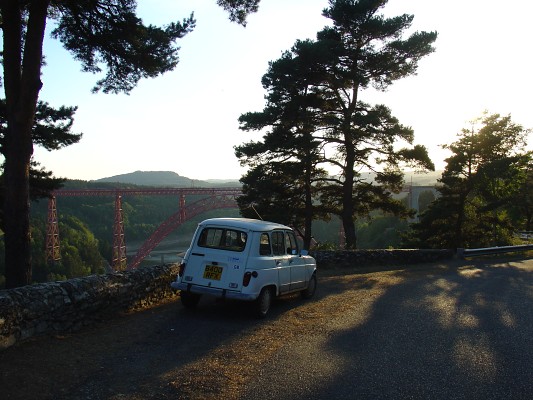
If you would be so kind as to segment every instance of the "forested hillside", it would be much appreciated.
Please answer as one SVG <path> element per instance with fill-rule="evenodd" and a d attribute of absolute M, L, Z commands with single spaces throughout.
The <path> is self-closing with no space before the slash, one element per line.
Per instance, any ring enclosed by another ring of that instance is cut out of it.
<path fill-rule="evenodd" d="M 67 197 L 59 196 L 57 202 L 62 259 L 54 263 L 47 262 L 45 253 L 48 200 L 43 200 L 32 203 L 32 243 L 33 281 L 38 282 L 65 279 L 93 274 L 103 273 L 109 269 L 112 251 L 114 212 L 114 196 Z M 158 226 L 179 209 L 179 198 L 175 196 L 126 196 L 122 198 L 127 251 L 130 258 L 141 244 L 156 230 Z M 358 226 L 361 248 L 383 248 L 400 246 L 400 236 L 402 231 L 406 229 L 407 223 L 396 218 L 375 214 L 372 220 L 362 221 Z M 187 221 L 165 240 L 165 251 L 181 251 L 187 246 L 198 223 L 204 219 L 214 217 L 240 217 L 237 207 L 233 209 L 226 209 L 207 212 Z M 339 245 L 339 220 L 335 218 L 328 222 L 316 222 L 313 226 L 314 245 L 326 248 L 333 248 Z M 67 180 L 64 189 L 103 189 L 148 187 L 114 182 Z M 4 257 L 0 257 L 0 287 L 3 286 Z M 218 185 L 205 181 L 211 186 L 237 186 L 237 182 L 223 182 Z M 187 205 L 197 201 L 201 196 L 187 196 Z M 152 181 L 160 183 L 159 176 L 152 175 Z M 0 241 L 0 253 L 4 253 L 3 242 Z"/>
<path fill-rule="evenodd" d="M 46 226 L 48 207 L 48 200 L 43 200 L 32 203 L 32 249 L 33 281 L 38 282 L 64 279 L 104 272 L 108 269 L 111 260 L 113 236 L 114 208 L 115 197 L 111 196 L 66 197 L 60 195 L 57 199 L 57 207 L 61 248 L 61 260 L 54 263 L 47 262 L 45 254 L 46 240 Z M 129 257 L 153 233 L 158 226 L 179 209 L 179 198 L 175 196 L 123 196 L 122 201 L 126 243 Z M 199 221 L 206 218 L 221 216 L 238 217 L 238 209 L 210 211 L 188 221 L 177 229 L 172 238 L 176 240 L 176 253 L 185 246 L 190 239 Z M 139 186 L 104 182 L 66 181 L 64 189 L 93 189 L 135 188 Z M 0 287 L 3 286 L 4 257 L 0 257 Z M 199 199 L 199 196 L 187 196 L 187 202 L 191 203 Z M 3 242 L 0 242 L 0 252 L 4 251 Z"/>
<path fill-rule="evenodd" d="M 60 195 L 57 199 L 57 209 L 60 222 L 65 216 L 75 217 L 84 223 L 99 241 L 102 254 L 106 258 L 110 257 L 113 234 L 114 210 L 115 197 L 109 196 L 65 197 Z M 179 209 L 179 197 L 162 195 L 156 196 L 133 196 L 123 195 L 122 200 L 126 241 L 133 243 L 146 240 L 158 226 Z M 68 181 L 64 188 L 81 189 L 137 188 L 140 186 L 112 183 L 73 181 Z M 179 235 L 191 236 L 199 220 L 222 213 L 226 215 L 237 216 L 238 212 L 234 210 L 225 210 L 206 214 L 185 222 L 179 229 Z M 33 217 L 37 219 L 46 218 L 47 208 L 47 201 L 41 201 L 33 206 Z M 192 203 L 200 199 L 200 196 L 187 196 L 187 203 Z"/>

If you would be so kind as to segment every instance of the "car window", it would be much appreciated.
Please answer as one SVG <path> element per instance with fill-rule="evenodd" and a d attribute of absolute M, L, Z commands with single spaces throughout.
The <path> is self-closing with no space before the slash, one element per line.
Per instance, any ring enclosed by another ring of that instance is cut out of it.
<path fill-rule="evenodd" d="M 222 228 L 204 228 L 201 233 L 198 242 L 199 247 L 215 248 L 225 250 L 242 252 L 246 246 L 247 234 L 244 232 L 237 230 Z"/>
<path fill-rule="evenodd" d="M 284 236 L 283 232 L 279 231 L 274 231 L 276 232 L 272 232 L 271 236 L 272 240 L 272 246 L 273 254 L 276 255 L 284 255 L 285 253 L 285 249 Z"/>
<path fill-rule="evenodd" d="M 298 246 L 296 238 L 293 232 L 286 232 L 285 239 L 285 246 L 287 250 L 287 254 L 297 254 L 298 252 Z"/>
<path fill-rule="evenodd" d="M 270 239 L 268 234 L 266 233 L 262 233 L 260 239 L 260 245 L 259 254 L 262 255 L 271 255 Z"/>

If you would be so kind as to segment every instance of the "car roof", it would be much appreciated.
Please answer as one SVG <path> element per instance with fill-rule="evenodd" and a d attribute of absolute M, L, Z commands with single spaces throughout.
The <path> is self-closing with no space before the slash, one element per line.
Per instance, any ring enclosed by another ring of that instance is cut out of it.
<path fill-rule="evenodd" d="M 211 218 L 203 221 L 199 224 L 202 226 L 208 225 L 213 226 L 217 226 L 232 227 L 237 228 L 246 229 L 250 231 L 269 231 L 275 229 L 291 229 L 290 227 L 280 224 L 273 222 L 259 220 L 255 219 L 241 218 Z"/>

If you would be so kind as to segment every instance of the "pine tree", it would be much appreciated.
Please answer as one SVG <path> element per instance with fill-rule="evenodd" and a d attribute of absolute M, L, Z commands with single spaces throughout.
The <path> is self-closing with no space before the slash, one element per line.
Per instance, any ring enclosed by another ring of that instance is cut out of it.
<path fill-rule="evenodd" d="M 424 146 L 413 146 L 414 134 L 412 129 L 401 124 L 384 105 L 370 105 L 360 100 L 360 94 L 371 86 L 384 91 L 396 80 L 416 73 L 418 61 L 433 51 L 432 44 L 438 35 L 434 32 L 416 32 L 403 41 L 402 36 L 412 23 L 412 14 L 387 19 L 379 12 L 388 2 L 383 0 L 331 0 L 324 14 L 333 24 L 319 32 L 315 41 L 299 41 L 279 60 L 270 64 L 270 69 L 263 79 L 264 88 L 269 91 L 267 108 L 261 114 L 245 114 L 241 119 L 247 129 L 271 128 L 263 144 L 245 145 L 249 149 L 272 155 L 276 152 L 270 144 L 283 143 L 286 157 L 289 149 L 295 154 L 308 154 L 313 162 L 308 166 L 327 163 L 339 173 L 334 176 L 311 176 L 309 182 L 314 182 L 314 190 L 320 190 L 321 211 L 341 216 L 348 248 L 356 248 L 355 218 L 366 215 L 376 207 L 398 215 L 407 215 L 407 210 L 390 195 L 400 190 L 404 180 L 399 166 L 408 165 L 422 169 L 434 169 Z M 375 171 L 376 183 L 365 181 L 359 172 L 364 169 Z M 299 143 L 296 138 L 305 137 L 306 143 Z M 237 157 L 252 157 L 243 151 Z M 261 123 L 257 124 L 257 116 L 262 115 Z M 266 164 L 269 160 L 265 157 L 260 165 Z M 302 168 L 302 173 L 314 170 Z M 273 135 L 280 135 L 275 141 Z"/>
<path fill-rule="evenodd" d="M 511 211 L 516 208 L 516 199 L 527 185 L 527 168 L 531 155 L 524 151 L 527 132 L 521 125 L 513 123 L 510 116 L 485 113 L 473 122 L 471 127 L 460 132 L 456 141 L 443 147 L 451 151 L 452 155 L 445 160 L 447 164 L 439 183 L 441 184 L 438 189 L 441 195 L 422 216 L 419 223 L 414 224 L 411 243 L 419 247 L 450 248 L 482 247 L 511 244 L 513 232 L 516 228 Z"/>
<path fill-rule="evenodd" d="M 136 16 L 136 0 L 99 0 L 89 1 L 67 0 L 43 0 L 37 1 L 15 0 L 0 0 L 0 17 L 3 40 L 2 58 L 3 76 L 2 84 L 5 90 L 7 127 L 2 145 L 5 159 L 4 172 L 5 197 L 4 212 L 6 258 L 6 287 L 20 286 L 31 282 L 31 261 L 29 213 L 30 208 L 29 193 L 30 167 L 34 141 L 31 133 L 41 87 L 41 68 L 43 57 L 43 42 L 46 25 L 50 20 L 56 22 L 52 34 L 82 65 L 85 72 L 99 73 L 105 67 L 105 76 L 96 83 L 94 90 L 107 93 L 130 92 L 141 78 L 155 77 L 173 69 L 178 62 L 178 48 L 175 44 L 176 40 L 182 38 L 195 27 L 193 14 L 179 22 L 173 22 L 162 28 L 151 25 L 147 26 Z M 232 19 L 244 24 L 247 13 L 257 10 L 258 0 L 218 0 L 218 4 L 228 10 Z"/>

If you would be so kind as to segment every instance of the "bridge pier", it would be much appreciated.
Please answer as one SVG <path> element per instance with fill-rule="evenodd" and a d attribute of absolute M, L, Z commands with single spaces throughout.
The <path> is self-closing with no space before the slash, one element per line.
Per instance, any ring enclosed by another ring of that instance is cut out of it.
<path fill-rule="evenodd" d="M 203 211 L 220 208 L 238 208 L 235 199 L 243 193 L 241 188 L 160 188 L 126 189 L 63 189 L 52 192 L 52 196 L 49 200 L 46 240 L 46 252 L 48 260 L 56 261 L 60 259 L 60 248 L 56 196 L 115 196 L 115 207 L 113 232 L 112 267 L 114 271 L 137 268 L 140 263 L 163 238 L 180 225 Z M 179 210 L 160 225 L 152 235 L 143 244 L 129 265 L 127 265 L 124 229 L 124 218 L 122 206 L 122 195 L 166 195 L 179 195 Z M 186 195 L 201 195 L 206 197 L 186 206 Z"/>
<path fill-rule="evenodd" d="M 60 251 L 60 246 L 59 233 L 58 222 L 57 209 L 56 196 L 49 197 L 48 206 L 47 226 L 46 239 L 46 256 L 47 262 L 52 262 L 57 261 L 61 258 Z"/>
<path fill-rule="evenodd" d="M 420 212 L 419 198 L 421 193 L 425 191 L 430 191 L 434 194 L 435 198 L 440 196 L 439 192 L 435 186 L 416 186 L 410 185 L 408 188 L 408 197 L 409 207 L 417 211 L 416 215 L 413 219 L 414 221 L 418 220 Z"/>
<path fill-rule="evenodd" d="M 113 238 L 112 263 L 113 270 L 117 271 L 122 271 L 126 269 L 127 265 L 126 252 L 126 248 L 124 230 L 124 222 L 122 204 L 122 195 L 117 194 L 115 198 L 115 208 L 114 217 Z"/>
<path fill-rule="evenodd" d="M 180 194 L 179 199 L 179 213 L 180 211 L 179 222 L 180 224 L 184 222 L 185 222 L 186 218 L 185 205 L 186 207 L 185 194 Z"/>

